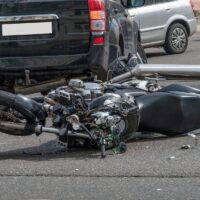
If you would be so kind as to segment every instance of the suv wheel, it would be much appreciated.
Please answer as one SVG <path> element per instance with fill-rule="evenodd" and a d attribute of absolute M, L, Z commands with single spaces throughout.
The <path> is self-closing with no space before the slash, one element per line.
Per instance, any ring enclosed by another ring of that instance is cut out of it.
<path fill-rule="evenodd" d="M 183 25 L 179 23 L 175 23 L 170 26 L 167 33 L 166 40 L 164 46 L 165 51 L 169 54 L 178 54 L 183 53 L 186 49 L 188 45 L 188 34 L 186 29 Z"/>

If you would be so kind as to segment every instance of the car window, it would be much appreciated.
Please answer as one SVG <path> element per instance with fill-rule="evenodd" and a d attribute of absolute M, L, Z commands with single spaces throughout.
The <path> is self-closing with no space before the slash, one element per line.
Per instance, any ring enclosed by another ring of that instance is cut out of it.
<path fill-rule="evenodd" d="M 151 5 L 155 4 L 155 0 L 128 0 L 127 2 L 127 6 L 130 7 L 136 8 L 139 7 Z"/>
<path fill-rule="evenodd" d="M 130 1 L 132 5 L 132 7 L 140 7 L 144 5 L 144 2 L 140 0 L 132 0 Z"/>
<path fill-rule="evenodd" d="M 164 3 L 168 1 L 166 0 L 155 0 L 156 5 L 157 4 L 160 3 Z"/>
<path fill-rule="evenodd" d="M 155 0 L 156 5 L 157 4 L 159 3 L 163 3 L 175 1 L 177 0 Z"/>
<path fill-rule="evenodd" d="M 151 5 L 155 3 L 155 0 L 145 0 L 145 5 L 144 3 L 145 7 L 147 5 Z"/>
<path fill-rule="evenodd" d="M 127 1 L 132 5 L 129 6 L 134 7 L 142 7 L 142 6 L 154 4 L 154 0 L 129 0 L 131 1 Z"/>

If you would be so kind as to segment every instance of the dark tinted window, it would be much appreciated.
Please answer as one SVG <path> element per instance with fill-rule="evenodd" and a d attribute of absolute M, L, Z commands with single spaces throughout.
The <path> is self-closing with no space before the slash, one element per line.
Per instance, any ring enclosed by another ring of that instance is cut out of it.
<path fill-rule="evenodd" d="M 128 0 L 128 4 L 129 3 L 131 7 L 140 7 L 144 6 L 145 2 L 145 0 Z"/>
<path fill-rule="evenodd" d="M 155 1 L 153 0 L 145 0 L 145 5 L 151 5 L 155 3 Z"/>
<path fill-rule="evenodd" d="M 169 2 L 167 0 L 155 0 L 156 3 L 162 3 Z"/>
<path fill-rule="evenodd" d="M 126 6 L 131 7 L 137 8 L 135 7 L 140 7 L 148 5 L 153 5 L 155 2 L 155 0 L 128 0 L 127 3 L 128 5 Z"/>
<path fill-rule="evenodd" d="M 175 1 L 177 0 L 155 0 L 156 3 L 163 3 Z"/>

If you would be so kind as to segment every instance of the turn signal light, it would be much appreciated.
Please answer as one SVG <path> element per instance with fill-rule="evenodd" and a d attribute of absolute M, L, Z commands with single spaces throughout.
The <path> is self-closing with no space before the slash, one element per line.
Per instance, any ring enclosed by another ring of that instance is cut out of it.
<path fill-rule="evenodd" d="M 105 19 L 105 12 L 103 11 L 91 11 L 90 14 L 90 19 L 92 20 Z"/>

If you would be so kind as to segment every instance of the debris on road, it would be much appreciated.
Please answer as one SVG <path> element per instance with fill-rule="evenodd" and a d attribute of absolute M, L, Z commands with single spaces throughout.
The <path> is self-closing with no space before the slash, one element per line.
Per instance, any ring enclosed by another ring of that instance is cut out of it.
<path fill-rule="evenodd" d="M 175 156 L 171 156 L 167 159 L 171 160 L 175 159 Z"/>
<path fill-rule="evenodd" d="M 185 145 L 182 145 L 180 149 L 184 150 L 191 149 L 191 145 L 187 145 L 189 144 Z"/>

